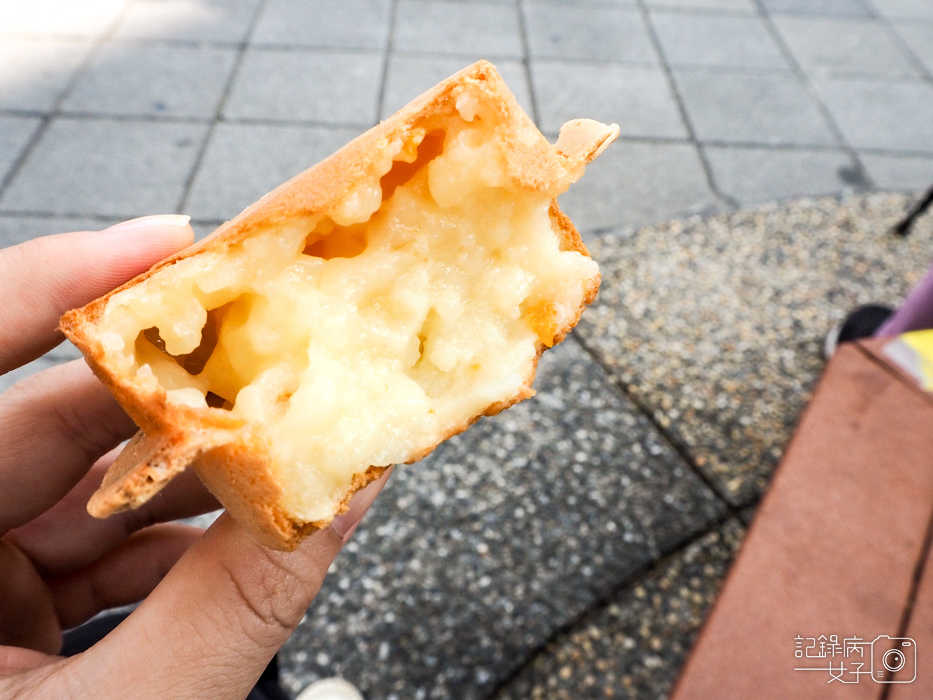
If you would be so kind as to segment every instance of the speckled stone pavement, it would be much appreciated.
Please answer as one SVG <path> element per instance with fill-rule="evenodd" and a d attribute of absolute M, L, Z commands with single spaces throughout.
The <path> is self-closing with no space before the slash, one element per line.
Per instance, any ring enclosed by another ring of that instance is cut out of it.
<path fill-rule="evenodd" d="M 592 243 L 592 255 L 602 263 L 603 284 L 598 300 L 580 324 L 579 335 L 595 355 L 729 503 L 738 506 L 758 499 L 823 366 L 822 347 L 826 331 L 856 305 L 874 301 L 895 305 L 933 260 L 933 238 L 930 217 L 920 220 L 907 240 L 888 233 L 904 214 L 908 200 L 902 195 L 874 194 L 840 202 L 834 199 L 804 200 L 781 206 L 774 205 L 706 219 L 694 218 L 644 229 L 631 236 L 605 236 Z"/>
<path fill-rule="evenodd" d="M 871 300 L 895 303 L 933 255 L 933 217 L 922 218 L 908 240 L 891 237 L 887 230 L 910 208 L 911 196 L 874 193 L 848 199 L 805 200 L 709 218 L 672 222 L 623 237 L 607 235 L 592 243 L 605 275 L 600 297 L 572 338 L 542 358 L 536 397 L 454 438 L 421 464 L 400 469 L 338 563 L 321 596 L 283 652 L 287 680 L 294 691 L 310 679 L 338 674 L 354 681 L 369 698 L 496 698 L 665 697 L 744 534 L 744 528 L 822 367 L 821 346 L 826 332 L 852 305 Z"/>

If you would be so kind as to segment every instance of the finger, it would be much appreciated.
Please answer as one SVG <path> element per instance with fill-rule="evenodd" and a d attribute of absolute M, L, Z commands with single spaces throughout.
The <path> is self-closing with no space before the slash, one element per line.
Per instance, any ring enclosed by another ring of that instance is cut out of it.
<path fill-rule="evenodd" d="M 61 632 L 54 614 L 53 601 L 44 583 L 25 555 L 10 543 L 0 539 L 0 618 L 0 645 L 18 646 L 56 654 L 61 645 Z"/>
<path fill-rule="evenodd" d="M 91 494 L 99 487 L 104 473 L 119 452 L 119 447 L 101 459 L 62 500 L 33 520 L 9 532 L 6 537 L 29 556 L 44 576 L 59 576 L 89 565 L 119 545 L 135 532 L 154 524 L 192 517 L 216 510 L 221 507 L 214 496 L 204 487 L 193 470 L 187 470 L 174 479 L 166 488 L 137 510 L 123 512 L 102 520 L 88 515 L 86 504 Z"/>
<path fill-rule="evenodd" d="M 55 504 L 79 481 L 98 458 L 135 432 L 135 425 L 82 361 L 75 361 L 45 370 L 22 381 L 0 396 L 0 433 L 4 440 L 4 449 L 0 454 L 0 534 L 27 522 Z"/>
<path fill-rule="evenodd" d="M 106 638 L 62 671 L 56 681 L 79 685 L 93 673 L 96 696 L 121 697 L 132 687 L 137 698 L 196 697 L 245 697 L 270 660 L 298 624 L 319 589 L 328 568 L 355 522 L 359 521 L 385 482 L 386 474 L 353 498 L 350 511 L 305 540 L 294 552 L 276 552 L 257 544 L 229 515 L 224 514 L 186 554 L 137 610 Z M 160 668 L 160 674 L 151 674 L 151 668 Z"/>
<path fill-rule="evenodd" d="M 67 233 L 35 239 L 0 251 L 0 338 L 0 375 L 33 359 L 60 342 L 62 337 L 57 328 L 59 318 L 65 311 L 83 305 L 146 270 L 157 262 L 191 243 L 194 237 L 186 216 L 142 217 L 99 232 Z"/>
<path fill-rule="evenodd" d="M 78 571 L 47 581 L 62 630 L 81 624 L 100 612 L 114 607 L 131 604 L 143 599 L 153 590 L 180 558 L 203 534 L 202 529 L 178 524 L 164 524 L 153 526 L 135 534 L 98 561 Z"/>

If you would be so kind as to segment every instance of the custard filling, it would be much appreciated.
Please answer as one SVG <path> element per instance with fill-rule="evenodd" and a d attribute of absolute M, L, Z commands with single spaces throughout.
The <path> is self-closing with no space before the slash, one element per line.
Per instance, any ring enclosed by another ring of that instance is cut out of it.
<path fill-rule="evenodd" d="M 413 130 L 409 142 L 395 144 L 385 162 L 374 164 L 372 175 L 324 216 L 293 216 L 222 250 L 208 250 L 173 264 L 109 299 L 101 326 L 101 342 L 119 357 L 126 374 L 145 392 L 164 392 L 168 402 L 205 411 L 229 411 L 266 438 L 286 514 L 303 523 L 330 518 L 356 475 L 373 466 L 411 461 L 492 405 L 519 395 L 529 376 L 539 347 L 553 343 L 555 333 L 575 318 L 597 271 L 595 262 L 574 250 L 562 250 L 548 213 L 550 200 L 569 185 L 569 181 L 545 192 L 522 189 L 510 181 L 502 148 L 494 135 L 494 122 L 461 107 L 460 116 L 440 130 Z"/>

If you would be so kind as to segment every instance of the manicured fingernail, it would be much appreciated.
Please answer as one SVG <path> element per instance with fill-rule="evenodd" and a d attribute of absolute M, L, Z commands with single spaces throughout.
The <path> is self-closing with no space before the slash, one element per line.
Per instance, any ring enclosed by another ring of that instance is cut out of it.
<path fill-rule="evenodd" d="M 147 228 L 171 226 L 180 228 L 185 227 L 189 224 L 191 217 L 186 215 L 150 215 L 129 220 L 110 227 L 106 230 L 112 232 L 116 231 L 121 232 L 125 232 Z"/>
<path fill-rule="evenodd" d="M 350 502 L 348 511 L 334 519 L 331 523 L 331 527 L 341 538 L 344 543 L 348 541 L 386 482 L 391 472 L 391 467 L 378 479 L 354 495 Z"/>

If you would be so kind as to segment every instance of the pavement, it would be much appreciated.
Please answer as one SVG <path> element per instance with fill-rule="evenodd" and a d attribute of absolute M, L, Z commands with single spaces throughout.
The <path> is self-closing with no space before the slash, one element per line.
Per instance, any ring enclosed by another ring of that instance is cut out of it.
<path fill-rule="evenodd" d="M 376 698 L 665 697 L 690 648 L 823 364 L 819 350 L 825 332 L 857 302 L 898 302 L 933 258 L 933 221 L 926 216 L 907 240 L 887 235 L 933 178 L 933 4 L 925 0 L 598 0 L 461 2 L 436 0 L 0 0 L 0 246 L 66 230 L 97 229 L 136 215 L 187 212 L 201 236 L 270 189 L 320 159 L 445 76 L 481 57 L 491 59 L 544 133 L 552 137 L 566 118 L 589 117 L 621 124 L 621 137 L 561 201 L 604 270 L 601 295 L 569 341 L 543 357 L 535 397 L 451 440 L 418 466 L 401 468 L 337 562 L 322 593 L 282 653 L 285 682 L 293 693 L 317 678 L 341 675 Z M 77 356 L 67 344 L 0 380 L 0 390 L 39 369 Z"/>

